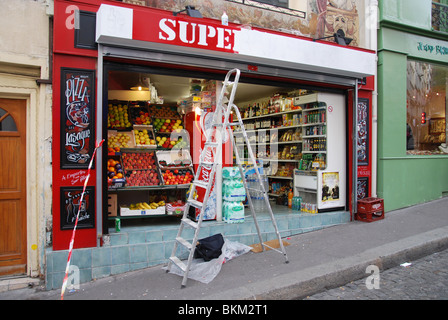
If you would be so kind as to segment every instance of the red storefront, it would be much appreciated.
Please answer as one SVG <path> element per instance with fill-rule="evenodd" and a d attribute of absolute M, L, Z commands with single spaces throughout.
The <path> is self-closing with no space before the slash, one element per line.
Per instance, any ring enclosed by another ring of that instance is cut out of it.
<path fill-rule="evenodd" d="M 212 81 L 222 80 L 229 69 L 239 68 L 246 83 L 254 85 L 270 85 L 279 88 L 292 86 L 337 95 L 343 98 L 343 120 L 337 128 L 344 135 L 340 179 L 345 182 L 344 197 L 337 206 L 353 213 L 358 193 L 364 193 L 363 197 L 371 195 L 372 166 L 372 98 L 375 64 L 375 53 L 367 50 L 345 47 L 331 43 L 270 31 L 244 28 L 235 24 L 224 26 L 217 20 L 189 16 L 151 8 L 129 5 L 114 1 L 72 1 L 54 0 L 53 96 L 53 250 L 64 250 L 68 248 L 73 228 L 73 213 L 82 206 L 83 218 L 79 221 L 74 248 L 101 246 L 103 235 L 108 233 L 110 221 L 108 215 L 107 150 L 106 145 L 99 149 L 92 168 L 83 204 L 78 203 L 84 182 L 88 175 L 87 167 L 96 142 L 108 137 L 108 107 L 112 90 L 122 89 L 119 82 L 129 73 L 148 73 L 169 77 L 168 82 L 187 75 Z M 185 128 L 193 127 L 188 114 L 181 117 Z M 334 109 L 329 105 L 326 111 L 330 116 Z M 355 106 L 358 114 L 354 115 Z"/>

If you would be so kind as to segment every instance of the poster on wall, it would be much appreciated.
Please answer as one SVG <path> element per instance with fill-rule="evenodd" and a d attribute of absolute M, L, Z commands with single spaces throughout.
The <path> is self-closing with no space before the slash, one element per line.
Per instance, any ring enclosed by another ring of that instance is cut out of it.
<path fill-rule="evenodd" d="M 95 103 L 95 96 L 94 92 L 95 86 L 95 70 L 90 70 L 61 68 L 61 165 L 61 169 L 70 169 L 87 168 L 94 150 L 94 125 Z"/>
<path fill-rule="evenodd" d="M 94 195 L 94 187 L 86 187 L 84 196 L 81 203 L 81 199 L 83 188 L 81 187 L 61 187 L 61 197 L 60 224 L 61 230 L 72 230 L 75 225 L 76 217 L 79 210 L 79 215 L 77 229 L 86 229 L 95 227 L 95 218 L 94 210 L 95 206 Z"/>
<path fill-rule="evenodd" d="M 368 177 L 359 177 L 357 181 L 357 199 L 359 200 L 368 197 L 369 191 L 369 181 Z"/>
<path fill-rule="evenodd" d="M 357 144 L 357 152 L 358 164 L 359 166 L 364 165 L 369 165 L 369 157 L 368 153 L 369 147 L 369 122 L 368 124 L 369 116 L 369 99 L 360 98 L 359 100 L 358 98 L 357 115 L 358 127 L 357 131 L 358 135 Z"/>
<path fill-rule="evenodd" d="M 322 174 L 322 202 L 326 202 L 337 201 L 339 200 L 339 172 L 325 172 L 323 173 Z"/>

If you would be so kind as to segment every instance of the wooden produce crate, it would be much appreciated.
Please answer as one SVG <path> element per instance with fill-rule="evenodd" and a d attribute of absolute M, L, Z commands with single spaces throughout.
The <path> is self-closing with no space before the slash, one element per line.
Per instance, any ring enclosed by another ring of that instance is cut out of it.
<path fill-rule="evenodd" d="M 193 182 L 194 176 L 193 169 L 190 167 L 184 167 L 180 168 L 177 168 L 161 169 L 161 172 L 162 184 L 167 185 L 182 185 L 180 186 L 186 185 L 184 186 L 188 185 Z M 173 177 L 174 179 L 170 178 Z"/>
<path fill-rule="evenodd" d="M 134 148 L 135 146 L 134 137 L 132 131 L 126 131 L 108 130 L 108 155 L 116 155 L 120 152 L 122 148 Z"/>
<path fill-rule="evenodd" d="M 157 165 L 157 160 L 155 151 L 143 150 L 133 150 L 127 149 L 122 152 L 122 157 L 123 167 L 125 171 L 125 175 L 127 183 L 127 186 L 131 187 L 138 186 L 153 186 L 160 185 L 162 181 L 159 169 Z"/>
<path fill-rule="evenodd" d="M 133 105 L 128 108 L 128 112 L 132 123 L 134 125 L 150 125 L 151 123 L 151 116 L 150 118 L 148 107 L 144 106 Z"/>
<path fill-rule="evenodd" d="M 150 125 L 135 125 L 134 124 L 132 133 L 133 135 L 133 140 L 136 148 L 142 148 L 155 149 L 158 147 L 157 146 L 153 129 L 154 128 Z M 147 140 L 143 141 L 137 137 L 142 136 L 147 138 L 145 139 Z M 144 133 L 141 136 L 140 133 Z"/>

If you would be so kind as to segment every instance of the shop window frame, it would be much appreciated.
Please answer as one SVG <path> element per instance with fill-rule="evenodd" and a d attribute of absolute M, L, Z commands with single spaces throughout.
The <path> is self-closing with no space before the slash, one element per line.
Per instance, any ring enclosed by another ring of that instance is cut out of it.
<path fill-rule="evenodd" d="M 75 16 L 76 20 L 79 20 L 75 24 L 74 37 L 74 47 L 77 48 L 86 49 L 97 50 L 98 46 L 95 40 L 96 28 L 96 12 L 92 12 L 88 11 L 78 10 Z"/>
<path fill-rule="evenodd" d="M 289 0 L 287 0 L 287 4 L 283 5 L 277 0 L 273 0 L 269 1 L 269 0 L 264 1 L 258 0 L 225 0 L 225 1 L 256 8 L 262 9 L 270 11 L 289 15 L 304 19 L 306 19 L 307 12 L 302 11 L 289 8 Z"/>
<path fill-rule="evenodd" d="M 445 102 L 445 118 L 441 117 L 431 117 L 426 110 L 431 106 L 428 102 L 425 105 L 419 106 L 416 114 L 422 114 L 420 119 L 415 116 L 415 119 L 420 125 L 423 124 L 427 126 L 427 132 L 426 136 L 436 136 L 448 132 L 447 122 L 448 116 L 448 106 Z M 426 138 L 421 141 L 417 141 L 419 134 L 417 134 L 415 129 L 411 131 L 414 145 L 414 149 L 408 149 L 408 140 L 406 137 L 406 157 L 417 157 L 434 156 L 438 157 L 448 156 L 448 153 L 441 153 L 439 146 L 435 146 L 432 150 L 424 150 L 418 145 L 430 143 L 435 145 L 444 143 L 448 144 L 448 138 L 445 134 L 445 140 L 434 142 L 429 141 L 429 142 L 424 141 Z M 413 62 L 417 64 L 427 64 L 433 67 L 442 68 L 445 72 L 446 79 L 448 76 L 448 65 L 439 62 L 414 59 L 407 59 L 407 68 L 409 68 L 409 62 Z M 406 75 L 406 98 L 407 102 L 406 109 L 406 136 L 408 129 L 408 122 L 407 120 L 409 112 L 409 89 L 408 69 Z M 436 132 L 432 129 L 434 126 L 436 121 L 440 122 L 442 119 L 445 124 L 445 131 Z M 447 87 L 445 87 L 445 101 L 447 98 Z M 419 122 L 425 120 L 425 123 Z M 428 96 L 428 91 L 425 95 Z M 425 116 L 422 116 L 424 112 Z M 432 73 L 430 77 L 432 78 Z"/>

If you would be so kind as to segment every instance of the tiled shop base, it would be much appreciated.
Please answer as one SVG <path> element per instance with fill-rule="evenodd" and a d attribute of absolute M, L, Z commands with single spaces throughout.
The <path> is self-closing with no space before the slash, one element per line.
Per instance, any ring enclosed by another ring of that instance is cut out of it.
<path fill-rule="evenodd" d="M 84 283 L 96 279 L 165 263 L 170 255 L 179 226 L 179 220 L 173 219 L 171 224 L 130 227 L 124 225 L 118 234 L 114 229 L 110 229 L 109 241 L 101 247 L 78 249 L 73 250 L 71 265 L 79 270 L 79 282 Z M 313 214 L 294 213 L 286 208 L 275 206 L 274 210 L 277 224 L 282 237 L 294 235 L 348 222 L 350 221 L 350 212 L 341 211 Z M 220 232 L 227 239 L 248 245 L 258 243 L 258 237 L 252 217 L 246 216 L 245 223 L 229 224 L 224 222 L 204 221 L 201 228 L 200 239 Z M 67 262 L 68 250 L 53 251 L 49 247 L 46 251 L 46 290 L 61 288 Z M 270 218 L 266 215 L 257 216 L 262 236 L 264 241 L 275 239 L 276 237 Z M 184 234 L 187 239 L 193 239 L 193 229 L 185 228 Z M 186 252 L 179 252 L 180 256 L 188 257 Z M 191 232 L 190 237 L 187 236 L 187 230 Z"/>

